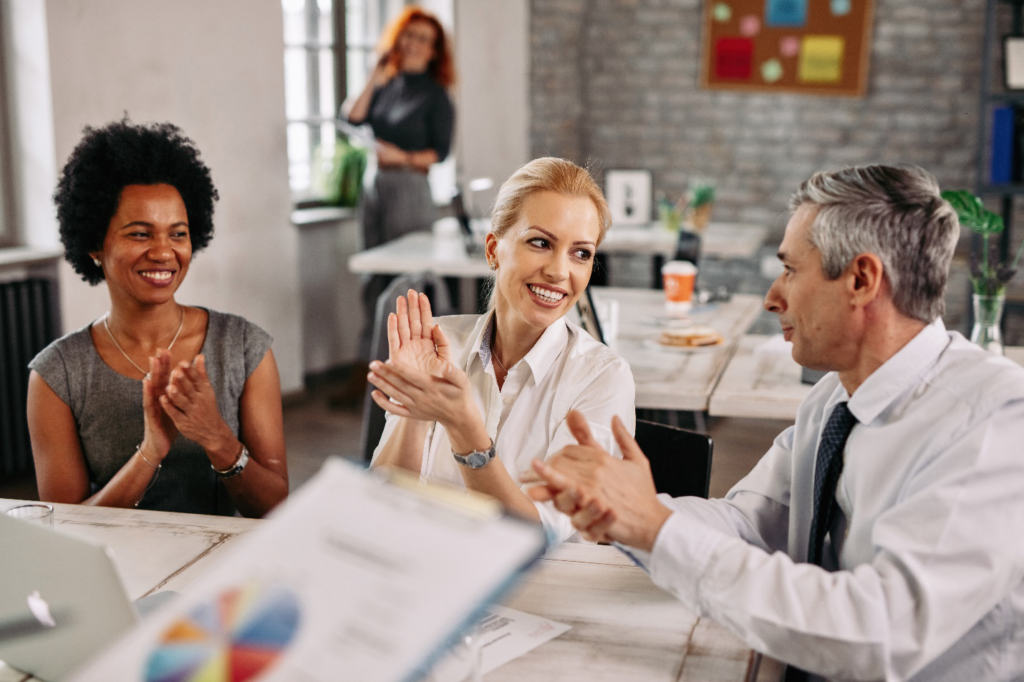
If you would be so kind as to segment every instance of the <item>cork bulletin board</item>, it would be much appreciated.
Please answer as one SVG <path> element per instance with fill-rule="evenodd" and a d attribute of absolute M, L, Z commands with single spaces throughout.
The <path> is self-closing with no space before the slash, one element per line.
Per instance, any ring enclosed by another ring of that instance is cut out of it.
<path fill-rule="evenodd" d="M 704 0 L 704 18 L 702 70 L 702 87 L 708 89 L 743 90 L 765 92 L 791 92 L 817 95 L 862 96 L 865 92 L 869 63 L 873 0 Z"/>

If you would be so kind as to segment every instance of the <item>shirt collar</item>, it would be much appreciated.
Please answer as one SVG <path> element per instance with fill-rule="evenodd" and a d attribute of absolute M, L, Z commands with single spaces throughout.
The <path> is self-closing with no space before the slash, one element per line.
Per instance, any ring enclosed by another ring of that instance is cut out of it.
<path fill-rule="evenodd" d="M 554 362 L 564 348 L 568 339 L 568 328 L 564 317 L 551 324 L 542 334 L 538 340 L 522 360 L 529 368 L 536 382 L 540 381 L 544 378 Z M 495 313 L 493 309 L 488 315 L 489 319 L 483 326 L 479 336 L 478 355 L 486 372 L 494 372 L 491 363 L 491 345 L 494 327 Z"/>
<path fill-rule="evenodd" d="M 848 404 L 850 410 L 861 424 L 870 423 L 910 386 L 916 383 L 933 366 L 950 342 L 950 338 L 941 319 L 936 319 L 933 323 L 926 326 L 909 342 L 870 375 L 855 391 Z M 840 390 L 841 395 L 845 398 L 846 390 Z"/>

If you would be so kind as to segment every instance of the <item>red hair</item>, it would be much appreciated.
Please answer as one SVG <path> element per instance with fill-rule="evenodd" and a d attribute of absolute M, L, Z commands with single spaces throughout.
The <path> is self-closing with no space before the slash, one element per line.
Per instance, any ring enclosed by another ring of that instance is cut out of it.
<path fill-rule="evenodd" d="M 400 55 L 393 49 L 399 37 L 409 24 L 416 21 L 426 22 L 434 28 L 436 36 L 433 48 L 435 56 L 428 65 L 428 73 L 443 87 L 448 88 L 455 83 L 455 70 L 452 52 L 443 27 L 434 14 L 415 6 L 409 6 L 404 9 L 401 14 L 386 27 L 382 33 L 377 49 L 380 54 L 388 56 L 388 65 L 395 73 L 399 69 Z"/>

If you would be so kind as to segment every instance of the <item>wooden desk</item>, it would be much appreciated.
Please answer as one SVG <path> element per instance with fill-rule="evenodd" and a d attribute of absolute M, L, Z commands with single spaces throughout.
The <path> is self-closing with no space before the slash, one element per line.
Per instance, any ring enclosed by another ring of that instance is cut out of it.
<path fill-rule="evenodd" d="M 558 679 L 564 681 L 597 682 L 627 679 L 657 681 L 717 680 L 746 681 L 751 651 L 724 628 L 696 616 L 650 582 L 646 574 L 615 549 L 607 546 L 565 545 L 550 553 L 505 602 L 508 606 L 558 620 L 574 626 L 569 632 L 487 675 L 488 682 Z M 55 524 L 63 530 L 108 543 L 133 598 L 166 588 L 186 593 L 193 579 L 216 564 L 243 534 L 262 522 L 243 519 L 65 505 L 56 505 Z M 0 664 L 0 682 L 27 682 L 33 679 Z M 758 679 L 777 680 L 779 665 L 770 660 L 762 666 Z M 21 501 L 0 499 L 0 509 L 5 509 Z"/>
<path fill-rule="evenodd" d="M 668 349 L 652 348 L 648 342 L 660 335 L 661 328 L 654 323 L 655 319 L 665 316 L 664 291 L 607 287 L 594 289 L 595 299 L 612 298 L 619 301 L 620 320 L 618 336 L 610 346 L 629 362 L 636 386 L 636 408 L 703 412 L 708 409 L 712 394 L 736 346 L 761 310 L 761 297 L 749 295 L 734 295 L 730 301 L 695 307 L 690 316 L 694 323 L 713 327 L 728 338 L 726 344 L 718 348 L 685 353 Z"/>

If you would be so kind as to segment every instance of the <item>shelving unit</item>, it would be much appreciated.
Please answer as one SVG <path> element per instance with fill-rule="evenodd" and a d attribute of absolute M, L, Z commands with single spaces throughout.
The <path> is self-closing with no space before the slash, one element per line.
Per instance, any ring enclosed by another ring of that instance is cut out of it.
<path fill-rule="evenodd" d="M 1006 35 L 1024 36 L 1024 0 L 987 0 L 986 11 L 985 36 L 980 94 L 976 193 L 980 196 L 1000 196 L 1002 205 L 1001 210 L 1005 226 L 999 245 L 1001 256 L 1005 259 L 1011 248 L 1013 210 L 1015 195 L 1024 195 L 1024 182 L 1005 184 L 993 184 L 989 181 L 991 173 L 989 165 L 991 141 L 992 111 L 994 106 L 1002 104 L 1019 104 L 1024 106 L 1024 92 L 998 90 L 993 92 L 993 76 L 1002 76 L 1002 65 L 998 66 L 997 75 L 992 72 L 997 49 Z M 1011 25 L 999 33 L 997 5 L 1010 5 L 1012 14 Z"/>

